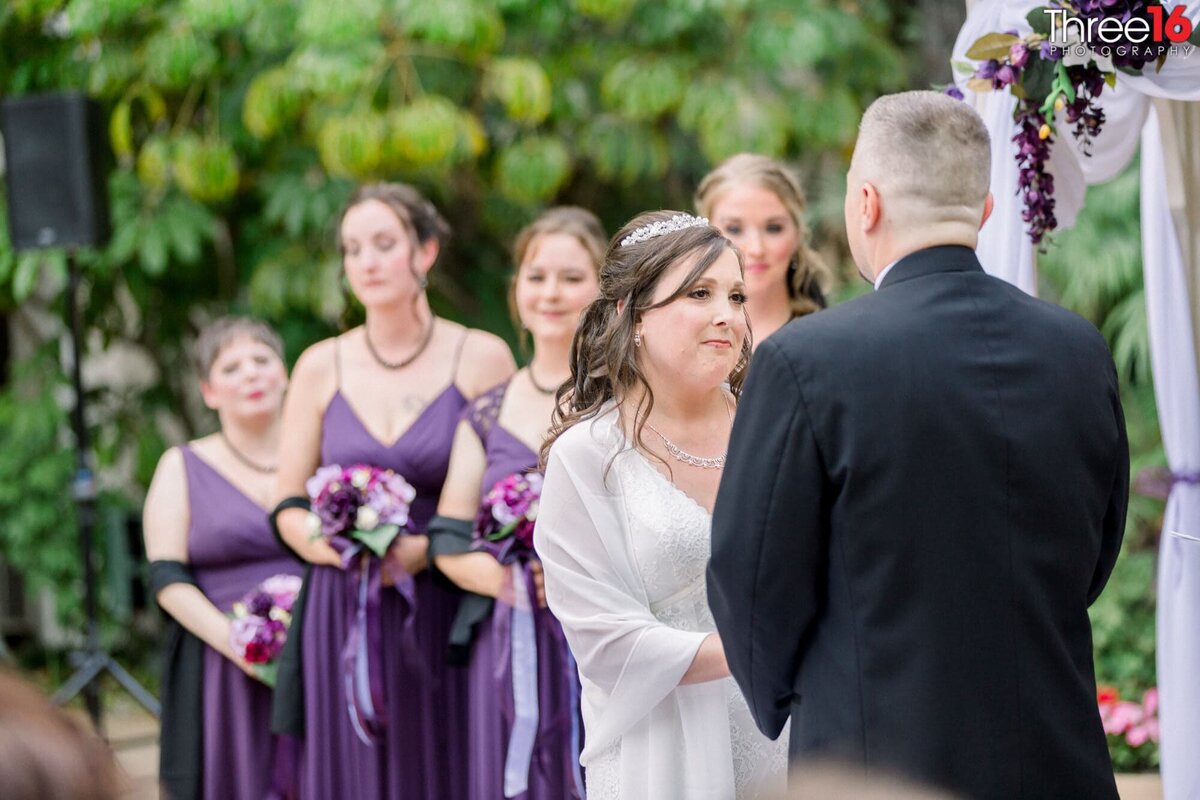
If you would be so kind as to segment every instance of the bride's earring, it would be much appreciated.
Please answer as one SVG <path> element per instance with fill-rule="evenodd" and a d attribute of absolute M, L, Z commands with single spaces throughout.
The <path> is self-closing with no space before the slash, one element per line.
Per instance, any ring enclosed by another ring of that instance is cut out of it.
<path fill-rule="evenodd" d="M 642 338 L 641 334 L 640 329 L 635 329 L 635 333 L 633 339 L 635 347 L 640 347 L 642 343 Z"/>

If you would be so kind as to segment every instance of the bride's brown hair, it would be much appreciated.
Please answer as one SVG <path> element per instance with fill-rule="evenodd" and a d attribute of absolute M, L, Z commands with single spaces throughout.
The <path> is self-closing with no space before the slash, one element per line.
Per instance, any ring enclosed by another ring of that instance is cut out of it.
<path fill-rule="evenodd" d="M 710 225 L 699 225 L 623 246 L 619 243 L 639 228 L 658 222 L 666 222 L 682 212 L 665 210 L 642 213 L 627 223 L 610 240 L 600 272 L 600 296 L 582 314 L 569 355 L 571 378 L 558 389 L 551 427 L 539 454 L 543 469 L 554 441 L 571 426 L 595 417 L 610 399 L 620 404 L 637 385 L 645 389 L 634 415 L 634 444 L 642 446 L 641 433 L 654 403 L 653 393 L 637 363 L 633 334 L 643 312 L 664 306 L 687 294 L 726 248 L 735 253 L 741 265 L 741 255 L 719 231 Z M 673 292 L 658 304 L 650 302 L 665 271 L 685 259 L 695 259 L 690 270 Z M 751 340 L 747 334 L 738 361 L 728 379 L 732 393 L 739 398 L 750 358 Z"/>

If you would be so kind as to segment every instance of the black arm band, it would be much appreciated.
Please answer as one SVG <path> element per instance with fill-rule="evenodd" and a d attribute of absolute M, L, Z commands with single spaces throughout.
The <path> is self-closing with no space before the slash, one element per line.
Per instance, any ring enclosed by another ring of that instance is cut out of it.
<path fill-rule="evenodd" d="M 462 554 L 471 551 L 473 538 L 473 525 L 472 521 L 442 516 L 435 516 L 430 522 L 427 529 L 427 534 L 429 538 L 429 555 L 430 561 L 439 556 L 449 556 Z"/>
<path fill-rule="evenodd" d="M 308 497 L 300 496 L 290 496 L 280 501 L 270 513 L 269 522 L 271 530 L 276 539 L 285 550 L 298 560 L 302 560 L 299 554 L 284 540 L 278 526 L 277 519 L 280 513 L 288 509 L 297 508 L 311 511 L 311 502 Z"/>
<path fill-rule="evenodd" d="M 198 586 L 194 576 L 189 567 L 186 563 L 174 560 L 155 560 L 150 562 L 150 586 L 152 595 L 156 595 L 166 587 L 172 584 L 179 583 Z"/>

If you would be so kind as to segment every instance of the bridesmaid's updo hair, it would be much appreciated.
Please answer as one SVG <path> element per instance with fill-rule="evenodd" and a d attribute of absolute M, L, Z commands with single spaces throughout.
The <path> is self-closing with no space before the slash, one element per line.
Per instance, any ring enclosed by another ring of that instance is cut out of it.
<path fill-rule="evenodd" d="M 281 361 L 285 360 L 283 343 L 276 331 L 263 321 L 253 318 L 238 316 L 224 316 L 214 320 L 203 327 L 199 333 L 194 346 L 193 357 L 194 367 L 201 381 L 207 381 L 213 365 L 224 348 L 237 338 L 247 336 L 265 345 L 275 352 Z"/>
<path fill-rule="evenodd" d="M 621 405 L 634 387 L 641 385 L 645 392 L 634 414 L 634 443 L 640 446 L 642 430 L 654 403 L 653 393 L 637 363 L 633 332 L 642 312 L 665 306 L 686 295 L 727 248 L 735 253 L 741 265 L 741 256 L 729 241 L 712 225 L 698 225 L 622 246 L 621 242 L 638 229 L 656 223 L 665 223 L 682 212 L 665 210 L 642 213 L 623 226 L 609 243 L 600 273 L 600 297 L 584 310 L 570 352 L 571 379 L 558 390 L 551 428 L 539 455 L 544 468 L 553 441 L 573 425 L 595 417 L 610 399 Z M 666 298 L 656 303 L 650 302 L 664 273 L 683 259 L 695 259 L 690 271 Z M 751 338 L 747 336 L 737 363 L 729 377 L 729 386 L 735 397 L 739 396 L 750 358 Z"/>
<path fill-rule="evenodd" d="M 365 202 L 374 200 L 382 203 L 392 210 L 410 236 L 420 245 L 435 239 L 441 248 L 452 233 L 450 227 L 434 205 L 412 186 L 397 182 L 379 182 L 359 186 L 351 195 L 343 209 L 338 221 L 338 247 L 342 250 L 341 225 L 347 213 L 353 208 Z"/>
<path fill-rule="evenodd" d="M 778 160 L 760 154 L 742 153 L 730 157 L 707 174 L 698 187 L 694 202 L 701 216 L 712 218 L 712 213 L 722 194 L 734 184 L 747 183 L 764 188 L 775 194 L 788 211 L 797 228 L 799 245 L 788 266 L 787 289 L 793 316 L 798 317 L 825 308 L 827 304 L 822 287 L 827 286 L 831 273 L 821 258 L 808 244 L 808 234 L 805 218 L 807 201 L 799 179 L 791 169 Z"/>
<path fill-rule="evenodd" d="M 527 335 L 521 323 L 517 309 L 515 290 L 520 271 L 530 253 L 532 246 L 539 238 L 550 235 L 565 235 L 574 238 L 591 256 L 593 270 L 599 275 L 607 243 L 607 238 L 601 222 L 593 212 L 576 206 L 560 206 L 547 209 L 517 234 L 513 247 L 513 270 L 508 289 L 508 305 L 511 319 L 519 332 L 521 350 L 527 349 Z"/>

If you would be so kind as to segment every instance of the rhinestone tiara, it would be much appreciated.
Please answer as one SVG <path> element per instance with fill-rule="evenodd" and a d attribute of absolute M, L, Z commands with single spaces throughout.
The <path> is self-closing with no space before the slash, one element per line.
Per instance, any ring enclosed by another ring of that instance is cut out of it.
<path fill-rule="evenodd" d="M 652 239 L 665 234 L 684 230 L 689 228 L 709 225 L 709 219 L 685 214 L 678 214 L 667 220 L 659 221 L 639 227 L 621 241 L 619 246 L 622 247 Z"/>

